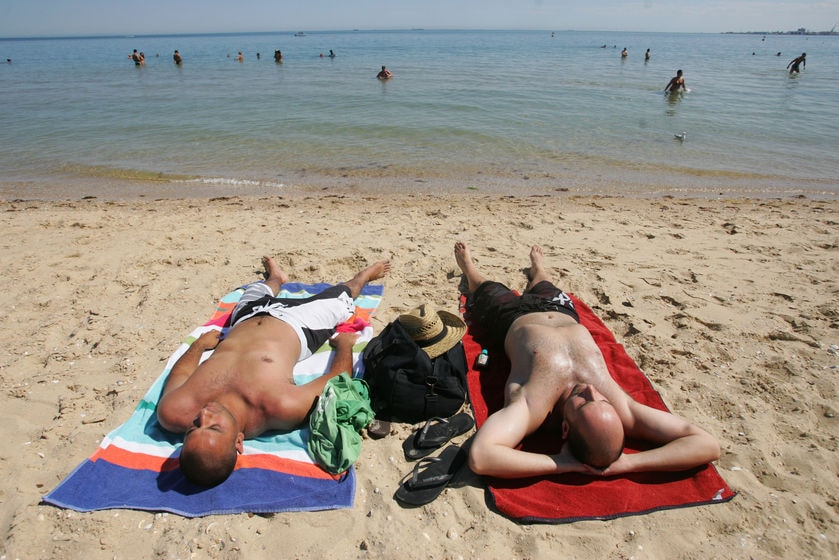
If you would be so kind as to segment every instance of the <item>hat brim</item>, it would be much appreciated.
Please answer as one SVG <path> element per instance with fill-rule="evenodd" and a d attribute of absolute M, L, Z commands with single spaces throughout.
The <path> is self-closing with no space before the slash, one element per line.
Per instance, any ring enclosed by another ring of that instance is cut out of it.
<path fill-rule="evenodd" d="M 429 358 L 433 359 L 444 353 L 456 345 L 462 339 L 466 332 L 467 327 L 464 321 L 457 315 L 440 309 L 437 313 L 444 325 L 444 336 L 439 340 L 426 346 L 419 345 L 427 354 Z"/>

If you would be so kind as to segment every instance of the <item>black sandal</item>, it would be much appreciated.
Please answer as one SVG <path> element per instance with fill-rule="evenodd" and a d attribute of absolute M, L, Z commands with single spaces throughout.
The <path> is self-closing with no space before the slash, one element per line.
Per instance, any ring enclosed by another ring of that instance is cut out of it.
<path fill-rule="evenodd" d="M 448 419 L 436 417 L 429 419 L 421 429 L 414 432 L 403 444 L 404 457 L 409 461 L 417 460 L 430 454 L 441 447 L 454 437 L 470 431 L 474 425 L 474 420 L 468 413 L 462 412 Z"/>
<path fill-rule="evenodd" d="M 395 493 L 395 498 L 408 505 L 417 506 L 428 504 L 438 497 L 460 469 L 464 466 L 467 458 L 466 450 L 456 445 L 450 445 L 438 457 L 425 458 L 417 462 L 409 479 L 402 483 Z"/>

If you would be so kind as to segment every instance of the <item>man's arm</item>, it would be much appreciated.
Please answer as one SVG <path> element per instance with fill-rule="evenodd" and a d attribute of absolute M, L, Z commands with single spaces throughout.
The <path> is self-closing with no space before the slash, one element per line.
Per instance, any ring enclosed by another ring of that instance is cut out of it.
<path fill-rule="evenodd" d="M 158 420 L 165 429 L 176 433 L 185 431 L 182 416 L 182 409 L 183 399 L 176 399 L 177 394 L 175 390 L 182 386 L 197 369 L 202 355 L 204 351 L 213 349 L 219 344 L 220 331 L 212 330 L 202 334 L 196 339 L 174 365 L 166 379 L 156 411 Z"/>
<path fill-rule="evenodd" d="M 216 330 L 211 330 L 200 335 L 190 346 L 174 365 L 164 384 L 161 395 L 161 399 L 174 390 L 183 385 L 190 376 L 194 373 L 198 366 L 202 355 L 205 351 L 214 349 L 219 343 L 221 332 Z"/>
<path fill-rule="evenodd" d="M 605 475 L 615 475 L 633 472 L 656 471 L 679 471 L 689 469 L 706 464 L 718 459 L 720 455 L 720 446 L 714 437 L 704 430 L 682 418 L 670 413 L 654 409 L 630 399 L 629 405 L 630 423 L 625 427 L 627 436 L 644 440 L 659 445 L 659 447 L 633 454 L 622 454 L 618 460 L 601 472 Z"/>
<path fill-rule="evenodd" d="M 351 377 L 353 366 L 353 358 L 352 349 L 359 336 L 358 333 L 350 332 L 338 334 L 329 340 L 330 345 L 335 349 L 333 359 L 328 371 L 322 376 L 306 384 L 306 387 L 313 386 L 317 392 L 317 397 L 321 394 L 328 381 L 346 371 Z"/>
<path fill-rule="evenodd" d="M 477 432 L 470 449 L 469 466 L 477 474 L 505 478 L 520 478 L 570 472 L 586 472 L 591 470 L 571 456 L 564 445 L 563 451 L 557 455 L 551 455 L 527 452 L 515 449 L 525 436 L 529 434 L 531 421 L 525 397 L 521 397 L 490 416 Z"/>
<path fill-rule="evenodd" d="M 334 355 L 328 371 L 323 375 L 285 394 L 281 407 L 284 421 L 296 425 L 303 423 L 312 409 L 314 402 L 322 393 L 328 381 L 344 372 L 352 374 L 353 362 L 352 349 L 358 337 L 358 333 L 341 333 L 329 340 L 330 345 L 335 349 Z"/>

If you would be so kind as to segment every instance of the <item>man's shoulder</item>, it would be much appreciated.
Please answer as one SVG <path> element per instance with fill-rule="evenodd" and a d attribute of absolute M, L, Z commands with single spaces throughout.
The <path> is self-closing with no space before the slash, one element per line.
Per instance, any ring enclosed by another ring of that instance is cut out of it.
<path fill-rule="evenodd" d="M 158 420 L 163 427 L 170 431 L 177 432 L 184 432 L 192 421 L 197 408 L 195 400 L 191 394 L 179 387 L 163 396 L 158 403 L 156 412 Z"/>

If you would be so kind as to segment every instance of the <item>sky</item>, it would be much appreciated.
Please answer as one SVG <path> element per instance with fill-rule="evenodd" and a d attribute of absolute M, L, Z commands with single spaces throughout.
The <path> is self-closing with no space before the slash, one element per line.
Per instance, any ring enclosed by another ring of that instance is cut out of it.
<path fill-rule="evenodd" d="M 422 1 L 392 0 L 143 0 L 130 3 L 118 0 L 0 0 L 0 37 L 31 37 L 281 31 L 423 29 L 506 29 L 699 32 L 786 31 L 802 28 L 822 32 L 839 25 L 839 0 L 593 0 L 426 0 Z"/>

